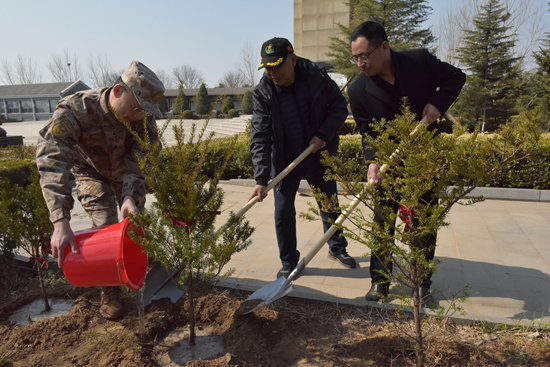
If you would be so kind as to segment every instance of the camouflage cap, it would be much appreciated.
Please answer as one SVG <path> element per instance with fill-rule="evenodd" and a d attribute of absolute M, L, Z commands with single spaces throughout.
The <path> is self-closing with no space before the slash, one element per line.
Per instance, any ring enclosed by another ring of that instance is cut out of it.
<path fill-rule="evenodd" d="M 160 99 L 164 94 L 165 88 L 163 84 L 154 72 L 138 61 L 132 61 L 126 70 L 121 74 L 121 79 L 134 93 L 141 106 L 148 112 L 158 116 L 162 114 L 157 104 Z"/>

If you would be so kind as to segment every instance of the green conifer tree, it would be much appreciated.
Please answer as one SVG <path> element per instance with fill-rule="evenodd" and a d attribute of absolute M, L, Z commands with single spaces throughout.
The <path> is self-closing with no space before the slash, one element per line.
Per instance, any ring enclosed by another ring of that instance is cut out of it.
<path fill-rule="evenodd" d="M 222 113 L 223 113 L 227 116 L 230 110 L 235 108 L 234 103 L 231 97 L 227 96 L 224 100 L 222 106 Z"/>
<path fill-rule="evenodd" d="M 550 130 L 550 33 L 546 31 L 545 37 L 542 41 L 541 46 L 538 51 L 533 52 L 537 65 L 537 69 L 532 78 L 532 99 L 531 103 L 537 106 L 541 105 L 543 110 L 541 116 L 545 129 Z"/>
<path fill-rule="evenodd" d="M 241 106 L 243 113 L 247 115 L 252 114 L 253 110 L 252 99 L 252 91 L 249 90 L 244 93 L 243 100 Z"/>
<path fill-rule="evenodd" d="M 349 26 L 339 24 L 341 36 L 331 38 L 329 57 L 331 58 L 330 63 L 334 66 L 334 70 L 344 75 L 349 79 L 359 72 L 357 66 L 350 62 L 351 55 L 350 36 L 355 27 L 365 21 L 371 20 L 380 23 L 386 30 L 391 47 L 396 50 L 410 49 L 423 47 L 427 48 L 433 43 L 434 37 L 430 28 L 423 28 L 422 24 L 427 20 L 432 9 L 428 4 L 428 0 L 350 0 L 350 22 Z"/>
<path fill-rule="evenodd" d="M 186 141 L 182 118 L 179 123 L 173 127 L 176 144 L 159 152 L 159 143 L 152 143 L 146 135 L 143 139 L 138 133 L 134 134 L 147 153 L 139 159 L 140 166 L 147 175 L 146 181 L 155 194 L 155 199 L 150 208 L 131 218 L 146 231 L 147 237 L 132 236 L 144 246 L 150 255 L 167 269 L 179 269 L 174 280 L 180 284 L 186 286 L 189 304 L 190 334 L 189 342 L 191 346 L 195 345 L 195 296 L 197 287 L 201 284 L 209 284 L 217 279 L 233 254 L 247 248 L 253 229 L 245 219 L 230 212 L 228 223 L 221 229 L 216 230 L 216 217 L 222 204 L 224 193 L 218 186 L 219 181 L 233 152 L 238 136 L 234 136 L 229 143 L 228 152 L 214 169 L 211 177 L 206 176 L 202 171 L 213 133 L 204 138 L 208 120 L 197 135 L 194 124 Z M 161 136 L 169 124 L 165 124 L 160 131 Z M 126 123 L 127 128 L 131 129 L 130 125 Z"/>
<path fill-rule="evenodd" d="M 32 176 L 32 183 L 25 188 L 11 184 L 6 180 L 0 180 L 0 232 L 7 238 L 14 242 L 22 249 L 34 258 L 39 278 L 45 311 L 51 311 L 44 281 L 43 267 L 47 267 L 50 250 L 49 242 L 53 231 L 53 225 L 49 218 L 49 212 L 45 202 L 39 182 L 39 176 L 36 170 Z"/>
<path fill-rule="evenodd" d="M 382 177 L 383 192 L 376 190 L 370 185 L 361 182 L 361 163 L 352 160 L 346 161 L 324 154 L 323 161 L 332 171 L 327 170 L 326 178 L 335 179 L 350 196 L 358 198 L 363 207 L 354 209 L 342 224 L 344 235 L 378 253 L 389 254 L 393 263 L 394 272 L 386 275 L 391 283 L 397 283 L 406 292 L 391 292 L 388 297 L 398 299 L 398 316 L 407 308 L 413 309 L 414 325 L 410 337 L 414 340 L 418 366 L 424 366 L 424 342 L 425 330 L 421 313 L 419 288 L 428 273 L 433 273 L 442 259 L 426 260 L 424 254 L 430 249 L 422 249 L 417 245 L 426 235 L 436 234 L 439 228 L 448 225 L 446 218 L 452 206 L 477 186 L 482 186 L 490 182 L 515 162 L 530 156 L 540 137 L 535 121 L 536 113 L 532 111 L 527 112 L 495 134 L 488 136 L 477 133 L 467 134 L 465 129 L 457 129 L 451 134 L 436 134 L 424 124 L 419 125 L 408 108 L 404 108 L 404 114 L 392 121 L 382 120 L 374 123 L 373 128 L 380 133 L 375 140 L 367 136 L 368 144 L 378 151 L 376 163 L 389 164 Z M 386 230 L 395 225 L 398 214 L 379 207 L 380 200 L 397 200 L 409 210 L 416 224 L 408 226 L 406 221 L 397 224 L 392 235 Z M 315 189 L 314 195 L 328 211 L 334 208 L 334 202 Z M 380 225 L 373 221 L 373 211 L 375 207 L 385 211 L 386 222 Z M 430 206 L 423 199 L 432 191 L 439 200 Z M 462 309 L 456 300 L 450 306 L 454 311 Z M 438 314 L 442 316 L 448 312 L 440 306 Z M 475 198 L 464 204 L 479 202 L 482 198 Z M 311 210 L 318 214 L 318 210 L 312 206 Z M 345 205 L 338 209 L 346 211 Z"/>
<path fill-rule="evenodd" d="M 202 83 L 197 94 L 196 100 L 195 103 L 195 110 L 196 114 L 203 115 L 207 115 L 210 110 L 211 105 L 209 99 L 209 97 L 206 86 L 204 83 Z"/>
<path fill-rule="evenodd" d="M 181 116 L 183 113 L 183 111 L 189 110 L 189 101 L 184 92 L 183 85 L 180 85 L 179 90 L 178 97 L 176 98 L 175 105 L 175 110 L 173 111 L 176 116 Z"/>
<path fill-rule="evenodd" d="M 508 120 L 513 115 L 518 114 L 515 105 L 520 92 L 521 84 L 520 74 L 521 65 L 513 54 L 513 48 L 516 42 L 516 36 L 509 33 L 510 27 L 505 23 L 509 16 L 500 0 L 488 0 L 482 7 L 474 19 L 474 28 L 466 31 L 465 45 L 458 50 L 460 60 L 467 70 L 467 82 L 457 103 L 455 111 L 467 124 L 474 125 L 481 124 L 482 131 L 493 130 Z"/>

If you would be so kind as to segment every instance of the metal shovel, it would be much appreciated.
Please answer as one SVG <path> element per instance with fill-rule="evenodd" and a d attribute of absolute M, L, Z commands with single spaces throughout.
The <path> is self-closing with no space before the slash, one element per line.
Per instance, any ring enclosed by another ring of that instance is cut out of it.
<path fill-rule="evenodd" d="M 268 304 L 285 296 L 294 290 L 293 283 L 299 276 L 310 261 L 337 230 L 339 225 L 343 223 L 360 202 L 359 198 L 355 197 L 348 207 L 337 219 L 331 227 L 300 262 L 287 278 L 283 276 L 261 288 L 248 297 L 247 303 L 251 308 L 241 313 L 246 314 L 254 311 Z M 414 135 L 420 125 L 426 121 L 424 117 L 409 135 Z M 388 169 L 388 164 L 383 164 L 379 171 L 380 175 Z M 390 161 L 399 153 L 398 149 L 389 157 Z M 366 185 L 368 189 L 375 184 L 372 179 Z"/>
<path fill-rule="evenodd" d="M 182 296 L 185 291 L 178 286 L 174 280 L 184 269 L 184 265 L 172 270 L 167 270 L 157 261 L 149 271 L 146 276 L 145 284 L 143 292 L 143 303 L 145 307 L 154 300 L 168 297 L 174 302 Z M 314 145 L 312 144 L 307 148 L 292 162 L 270 182 L 266 188 L 265 193 L 269 191 L 275 186 L 312 152 Z M 237 217 L 244 215 L 252 206 L 258 202 L 258 196 L 255 196 L 244 205 L 235 215 Z M 222 233 L 227 227 L 229 223 L 227 222 L 218 229 L 218 234 Z"/>

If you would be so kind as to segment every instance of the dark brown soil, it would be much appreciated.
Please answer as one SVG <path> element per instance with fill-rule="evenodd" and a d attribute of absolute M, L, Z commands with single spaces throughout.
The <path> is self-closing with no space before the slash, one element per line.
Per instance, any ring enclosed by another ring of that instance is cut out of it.
<path fill-rule="evenodd" d="M 410 322 L 376 309 L 343 308 L 333 304 L 306 301 L 286 297 L 251 314 L 241 315 L 248 293 L 233 290 L 213 289 L 198 298 L 196 312 L 198 329 L 223 337 L 225 354 L 214 360 L 189 362 L 186 366 L 286 366 L 415 366 L 415 349 L 411 340 L 404 337 L 404 331 L 411 331 Z M 156 301 L 145 309 L 144 321 L 140 319 L 133 298 L 127 294 L 125 299 L 126 315 L 121 321 L 106 321 L 98 314 L 99 290 L 90 288 L 76 288 L 66 284 L 49 285 L 50 297 L 76 297 L 69 315 L 36 322 L 22 327 L 9 324 L 8 318 L 14 310 L 40 296 L 38 283 L 34 281 L 25 288 L 3 294 L 0 299 L 0 366 L 158 366 L 161 354 L 166 353 L 167 345 L 163 344 L 163 339 L 171 330 L 188 326 L 188 309 L 184 297 L 174 305 L 167 300 Z M 517 328 L 492 328 L 490 333 L 484 333 L 480 326 L 461 326 L 448 322 L 443 324 L 428 320 L 427 325 L 430 332 L 425 342 L 427 366 L 550 366 L 550 344 L 548 331 L 540 331 Z"/>

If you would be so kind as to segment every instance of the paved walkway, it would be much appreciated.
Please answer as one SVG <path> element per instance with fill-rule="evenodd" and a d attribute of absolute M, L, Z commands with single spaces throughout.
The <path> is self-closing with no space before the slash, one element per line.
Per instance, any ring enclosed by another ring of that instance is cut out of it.
<path fill-rule="evenodd" d="M 439 231 L 436 257 L 443 259 L 433 278 L 433 288 L 437 290 L 435 297 L 441 305 L 448 304 L 446 300 L 469 284 L 469 296 L 463 306 L 467 316 L 455 314 L 457 318 L 471 319 L 510 324 L 542 326 L 550 323 L 550 207 L 550 203 L 541 201 L 548 197 L 548 193 L 535 190 L 501 190 L 479 192 L 493 199 L 470 206 L 455 205 L 451 211 L 448 220 L 451 225 Z M 319 252 L 295 283 L 296 290 L 288 296 L 328 301 L 345 305 L 387 307 L 387 304 L 367 303 L 364 296 L 370 286 L 369 265 L 369 250 L 358 243 L 350 242 L 348 252 L 358 260 L 358 269 L 347 269 L 327 258 L 328 245 Z M 257 203 L 245 216 L 256 229 L 252 237 L 252 244 L 247 250 L 235 255 L 228 266 L 236 272 L 222 283 L 227 286 L 253 291 L 275 280 L 275 275 L 280 267 L 273 221 L 273 196 L 269 195 L 263 203 Z M 226 219 L 229 211 L 238 211 L 246 202 L 251 192 L 253 183 L 245 180 L 234 180 L 220 183 L 225 193 L 223 212 L 217 221 L 221 225 Z M 298 220 L 298 248 L 304 256 L 323 234 L 320 220 L 307 221 Z M 26 145 L 36 134 L 37 123 L 4 124 L 9 135 L 24 135 Z M 77 202 L 71 222 L 74 230 L 89 228 L 90 222 Z M 296 200 L 297 212 L 305 212 L 313 199 L 304 188 Z M 525 201 L 510 200 L 519 198 Z"/>
<path fill-rule="evenodd" d="M 550 203 L 506 200 L 488 200 L 474 205 L 454 205 L 448 218 L 450 225 L 439 232 L 436 257 L 443 259 L 432 279 L 435 299 L 444 307 L 451 296 L 470 284 L 469 296 L 463 305 L 466 315 L 453 314 L 457 319 L 482 320 L 501 323 L 542 326 L 550 322 Z M 341 305 L 387 307 L 389 305 L 367 302 L 364 297 L 370 286 L 369 263 L 369 250 L 364 245 L 351 241 L 347 251 L 358 260 L 358 269 L 347 269 L 327 257 L 328 244 L 317 254 L 294 284 L 296 289 L 287 297 L 296 297 L 333 302 Z M 273 221 L 273 196 L 269 195 L 262 203 L 257 203 L 244 215 L 255 229 L 249 249 L 235 255 L 227 267 L 236 270 L 232 276 L 222 281 L 222 285 L 250 291 L 254 291 L 273 281 L 280 266 Z M 230 211 L 237 212 L 246 202 L 252 190 L 252 182 L 248 180 L 233 180 L 220 183 L 225 195 L 222 214 L 217 221 L 220 225 L 225 222 Z M 303 256 L 316 244 L 323 234 L 320 220 L 298 220 L 298 248 Z M 90 221 L 77 202 L 72 221 L 73 230 L 90 228 Z M 304 182 L 296 201 L 297 212 L 308 211 L 308 202 L 314 202 Z M 340 198 L 343 203 L 350 202 L 345 197 Z M 390 292 L 396 293 L 400 291 L 397 287 Z"/>

